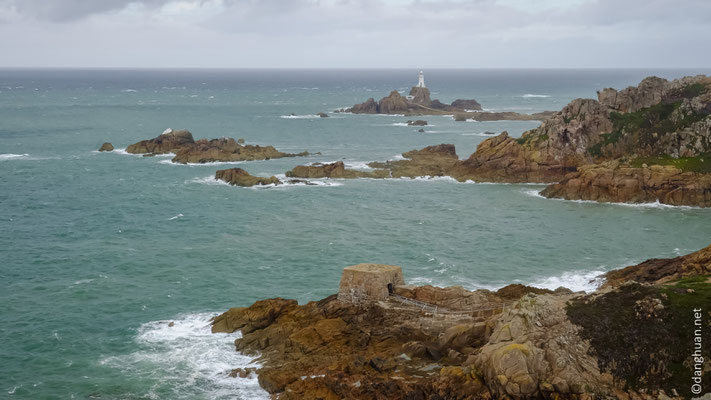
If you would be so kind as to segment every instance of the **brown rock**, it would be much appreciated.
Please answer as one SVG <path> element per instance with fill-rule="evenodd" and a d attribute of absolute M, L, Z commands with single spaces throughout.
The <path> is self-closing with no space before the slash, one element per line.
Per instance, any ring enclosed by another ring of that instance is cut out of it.
<path fill-rule="evenodd" d="M 618 286 L 626 282 L 631 281 L 642 283 L 649 283 L 660 284 L 680 279 L 686 277 L 711 274 L 711 245 L 691 254 L 669 259 L 651 259 L 637 265 L 631 266 L 621 269 L 611 271 L 605 274 L 605 282 L 602 287 Z"/>
<path fill-rule="evenodd" d="M 139 142 L 128 146 L 126 150 L 129 153 L 136 154 L 151 153 L 158 154 L 175 153 L 184 147 L 194 144 L 194 140 L 192 134 L 186 130 L 180 130 L 174 131 L 171 129 L 167 129 L 164 133 L 153 139 L 145 140 Z"/>
<path fill-rule="evenodd" d="M 114 150 L 114 146 L 110 143 L 109 142 L 105 142 L 100 148 L 99 151 L 102 152 L 109 152 Z"/>
<path fill-rule="evenodd" d="M 240 168 L 233 168 L 229 169 L 219 170 L 216 172 L 215 179 L 222 180 L 232 185 L 247 187 L 258 185 L 267 185 L 272 184 L 277 185 L 283 183 L 273 176 L 268 178 L 251 176 L 247 171 Z"/>
<path fill-rule="evenodd" d="M 549 198 L 561 198 L 569 200 L 589 200 L 603 202 L 614 202 L 637 203 L 657 202 L 673 205 L 683 205 L 705 207 L 711 206 L 711 174 L 702 174 L 690 172 L 684 172 L 672 166 L 655 166 L 639 168 L 633 168 L 616 161 L 599 164 L 584 165 L 578 168 L 577 172 L 569 174 L 559 183 L 550 185 L 540 193 Z"/>

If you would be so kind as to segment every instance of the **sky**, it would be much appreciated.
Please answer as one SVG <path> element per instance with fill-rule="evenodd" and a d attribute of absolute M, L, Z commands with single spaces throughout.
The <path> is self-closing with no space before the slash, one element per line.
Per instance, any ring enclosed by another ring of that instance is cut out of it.
<path fill-rule="evenodd" d="M 711 1 L 706 0 L 90 0 L 0 0 L 0 67 L 77 67 L 168 68 L 530 68 L 642 67 L 669 68 L 711 66 Z"/>

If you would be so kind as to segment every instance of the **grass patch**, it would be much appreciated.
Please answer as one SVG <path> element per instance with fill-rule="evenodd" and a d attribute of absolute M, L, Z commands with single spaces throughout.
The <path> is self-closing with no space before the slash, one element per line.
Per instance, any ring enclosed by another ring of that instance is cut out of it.
<path fill-rule="evenodd" d="M 663 155 L 657 156 L 636 158 L 630 161 L 631 167 L 641 168 L 643 164 L 652 165 L 670 165 L 680 169 L 686 172 L 707 173 L 711 173 L 711 153 L 706 153 L 699 156 L 693 157 L 682 157 L 677 159 L 667 155 Z"/>
<path fill-rule="evenodd" d="M 589 296 L 569 303 L 566 311 L 571 321 L 582 328 L 580 334 L 592 344 L 591 352 L 597 357 L 600 369 L 611 372 L 617 381 L 636 389 L 664 389 L 668 394 L 673 388 L 687 398 L 691 397 L 690 389 L 691 371 L 685 363 L 693 350 L 694 321 L 693 308 L 704 308 L 703 343 L 711 343 L 711 327 L 709 310 L 711 306 L 711 284 L 706 282 L 708 276 L 688 278 L 669 286 L 662 287 L 634 284 L 624 286 L 614 291 L 593 299 Z M 638 317 L 635 303 L 647 298 L 659 299 L 665 307 L 653 318 Z M 711 387 L 711 374 L 704 374 L 702 387 Z"/>
<path fill-rule="evenodd" d="M 688 85 L 684 87 L 679 91 L 678 96 L 690 99 L 694 97 L 698 96 L 705 92 L 707 89 L 706 85 L 702 83 L 694 83 Z"/>

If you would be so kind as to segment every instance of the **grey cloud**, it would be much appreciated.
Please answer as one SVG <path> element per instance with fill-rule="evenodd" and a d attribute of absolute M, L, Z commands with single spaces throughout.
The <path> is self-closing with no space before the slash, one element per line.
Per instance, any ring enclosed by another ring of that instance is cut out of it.
<path fill-rule="evenodd" d="M 138 1 L 134 0 L 9 0 L 2 3 L 0 3 L 0 7 L 13 7 L 22 15 L 42 20 L 46 20 L 54 22 L 68 22 L 78 20 L 90 15 L 123 9 L 130 3 L 141 3 L 147 6 L 157 6 L 168 2 L 171 0 L 142 0 Z"/>

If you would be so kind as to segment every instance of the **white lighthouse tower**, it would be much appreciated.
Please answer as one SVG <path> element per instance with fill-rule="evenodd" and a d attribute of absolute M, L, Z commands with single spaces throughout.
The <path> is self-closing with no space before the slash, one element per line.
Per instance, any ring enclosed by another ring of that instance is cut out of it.
<path fill-rule="evenodd" d="M 419 77 L 417 87 L 423 88 L 427 87 L 425 85 L 424 78 L 424 74 L 422 70 L 419 73 Z"/>

